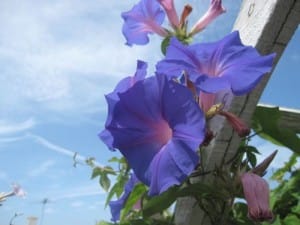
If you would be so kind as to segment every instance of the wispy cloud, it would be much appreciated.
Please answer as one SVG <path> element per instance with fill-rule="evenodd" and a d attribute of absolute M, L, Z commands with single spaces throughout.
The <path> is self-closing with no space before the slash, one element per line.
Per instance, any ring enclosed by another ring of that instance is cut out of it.
<path fill-rule="evenodd" d="M 27 136 L 25 135 L 21 136 L 17 136 L 5 137 L 1 138 L 3 137 L 0 138 L 0 143 L 11 143 L 23 140 L 27 138 Z"/>
<path fill-rule="evenodd" d="M 105 105 L 103 95 L 112 89 L 120 78 L 133 74 L 136 66 L 136 60 L 141 59 L 149 62 L 149 74 L 153 74 L 155 62 L 161 58 L 160 47 L 161 38 L 155 35 L 151 35 L 151 43 L 145 46 L 139 46 L 129 47 L 124 45 L 125 41 L 121 31 L 123 22 L 120 16 L 121 12 L 129 10 L 136 1 L 97 1 L 87 0 L 83 2 L 78 0 L 51 1 L 47 0 L 38 2 L 30 0 L 20 2 L 13 0 L 3 0 L 0 6 L 0 24 L 1 28 L 0 39 L 0 65 L 1 69 L 0 88 L 3 92 L 3 100 L 0 105 L 9 114 L 22 113 L 26 111 L 31 112 L 27 104 L 37 104 L 36 110 L 44 110 L 43 114 L 51 112 L 69 115 L 79 114 L 91 109 L 95 109 L 101 105 Z M 230 23 L 224 26 L 223 20 L 236 15 L 231 12 L 236 12 L 239 6 L 235 0 L 226 0 L 226 7 L 231 9 L 208 28 L 201 37 L 205 36 L 209 40 L 219 38 L 224 29 L 230 30 Z M 209 5 L 209 0 L 195 0 L 191 2 L 194 8 L 191 18 L 191 24 L 200 18 Z M 177 9 L 181 11 L 183 4 L 179 0 Z M 154 47 L 158 51 L 153 51 Z"/>
<path fill-rule="evenodd" d="M 91 196 L 107 194 L 98 186 L 93 184 L 91 185 L 90 185 L 75 187 L 71 189 L 65 189 L 63 190 L 65 191 L 61 192 L 52 193 L 51 196 L 55 196 L 51 200 L 56 201 L 64 199 L 72 199 L 86 197 Z"/>
<path fill-rule="evenodd" d="M 30 133 L 29 132 L 28 136 L 38 143 L 42 145 L 48 149 L 52 151 L 56 152 L 60 154 L 68 156 L 73 158 L 75 155 L 76 153 L 76 161 L 83 163 L 88 158 L 79 154 L 75 151 L 65 148 L 53 143 L 46 139 L 40 136 Z M 96 162 L 94 162 L 96 166 L 102 166 L 100 163 Z"/>
<path fill-rule="evenodd" d="M 30 118 L 26 120 L 21 122 L 12 122 L 8 121 L 0 120 L 0 135 L 5 135 L 12 134 L 20 132 L 31 129 L 32 128 L 36 125 L 36 121 L 32 118 Z"/>
<path fill-rule="evenodd" d="M 103 201 L 99 200 L 101 201 L 94 202 L 94 204 L 89 204 L 88 209 L 94 210 L 98 210 L 101 206 L 103 209 L 103 205 L 104 206 L 106 201 L 102 200 Z"/>
<path fill-rule="evenodd" d="M 48 171 L 49 169 L 55 165 L 55 161 L 51 160 L 48 160 L 38 165 L 35 165 L 35 168 L 33 170 L 29 171 L 28 175 L 31 177 L 36 177 L 42 175 Z"/>
<path fill-rule="evenodd" d="M 73 112 L 97 105 L 108 87 L 107 83 L 108 77 L 112 81 L 116 77 L 122 77 L 134 72 L 136 59 L 140 57 L 152 58 L 155 54 L 148 54 L 151 48 L 130 48 L 124 45 L 125 41 L 121 33 L 122 21 L 120 17 L 120 12 L 128 9 L 128 3 L 117 1 L 109 1 L 109 3 L 88 0 L 83 3 L 78 0 L 72 1 L 68 0 L 60 1 L 42 1 L 38 2 L 31 0 L 21 2 L 13 1 L 2 1 L 0 9 L 0 24 L 2 31 L 0 35 L 0 63 L 1 69 L 0 88 L 3 92 L 2 108 L 12 113 L 24 110 L 26 104 L 38 104 L 42 109 L 65 113 Z"/>
<path fill-rule="evenodd" d="M 78 208 L 84 206 L 84 202 L 80 201 L 73 201 L 75 202 L 71 202 L 70 205 L 70 206 L 74 208 Z"/>

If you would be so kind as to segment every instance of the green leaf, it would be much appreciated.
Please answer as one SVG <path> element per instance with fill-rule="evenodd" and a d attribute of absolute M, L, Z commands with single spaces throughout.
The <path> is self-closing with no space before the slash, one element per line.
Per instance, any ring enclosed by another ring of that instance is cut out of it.
<path fill-rule="evenodd" d="M 126 182 L 128 179 L 128 177 L 121 176 L 120 178 L 119 176 L 117 181 L 113 186 L 109 192 L 106 199 L 105 206 L 106 208 L 108 204 L 114 195 L 118 196 L 119 198 L 122 193 L 124 189 L 124 186 Z"/>
<path fill-rule="evenodd" d="M 130 220 L 130 225 L 149 225 L 151 224 L 147 221 L 143 219 L 133 219 L 135 220 Z"/>
<path fill-rule="evenodd" d="M 125 216 L 131 211 L 133 207 L 137 202 L 137 201 L 141 200 L 143 195 L 144 195 L 147 190 L 146 186 L 144 184 L 140 183 L 136 185 L 135 186 L 129 196 L 127 200 L 126 201 L 125 205 L 122 210 L 121 213 L 121 221 L 124 220 Z"/>
<path fill-rule="evenodd" d="M 143 215 L 146 217 L 148 217 L 156 213 L 162 212 L 164 210 L 168 208 L 172 205 L 173 202 L 175 202 L 178 196 L 178 188 L 179 187 L 175 186 L 168 189 L 168 190 L 157 196 L 155 196 L 151 198 L 144 204 L 143 211 Z"/>
<path fill-rule="evenodd" d="M 91 177 L 91 179 L 95 179 L 94 178 L 102 175 L 103 173 L 103 169 L 100 167 L 95 167 L 93 170 Z"/>
<path fill-rule="evenodd" d="M 300 171 L 298 170 L 294 172 L 293 172 L 290 178 L 284 182 L 281 183 L 277 188 L 272 191 L 271 196 L 271 200 L 273 207 L 273 212 L 281 217 L 279 219 L 283 219 L 290 215 L 294 213 L 294 209 L 300 204 Z"/>
<path fill-rule="evenodd" d="M 106 166 L 102 169 L 106 172 L 105 173 L 113 175 L 116 175 L 116 173 L 113 168 L 109 166 Z"/>
<path fill-rule="evenodd" d="M 248 208 L 247 204 L 241 202 L 237 202 L 233 205 L 232 212 L 233 210 L 234 224 L 243 225 L 254 225 L 253 221 L 250 220 L 247 215 L 248 213 Z"/>
<path fill-rule="evenodd" d="M 271 178 L 271 179 L 276 180 L 280 182 L 282 181 L 284 176 L 286 173 L 291 171 L 293 166 L 297 163 L 297 157 L 300 156 L 294 153 L 290 158 L 288 162 L 285 162 L 284 166 L 276 171 L 274 173 Z"/>
<path fill-rule="evenodd" d="M 107 161 L 110 162 L 119 162 L 120 160 L 120 159 L 116 157 L 112 157 L 112 158 Z"/>
<path fill-rule="evenodd" d="M 106 173 L 103 173 L 100 177 L 99 182 L 102 188 L 106 191 L 108 191 L 110 186 L 110 182 L 111 183 L 109 178 L 108 177 Z"/>
<path fill-rule="evenodd" d="M 273 221 L 272 220 L 272 225 L 284 225 L 280 222 L 282 221 L 280 219 L 277 215 Z M 270 222 L 263 222 L 262 225 L 270 225 Z M 290 225 L 292 225 L 291 223 Z"/>
<path fill-rule="evenodd" d="M 246 154 L 247 158 L 249 161 L 253 169 L 256 165 L 257 163 L 256 155 L 251 152 L 247 152 Z"/>
<path fill-rule="evenodd" d="M 192 196 L 196 196 L 201 198 L 205 197 L 212 196 L 215 198 L 223 199 L 227 197 L 226 196 L 230 197 L 227 192 L 224 188 L 216 188 L 215 184 L 206 184 L 202 182 L 199 183 L 189 184 L 190 185 L 180 188 L 179 192 L 178 190 L 178 195 L 179 197 Z"/>
<path fill-rule="evenodd" d="M 169 46 L 170 40 L 171 37 L 169 36 L 167 37 L 162 41 L 161 46 L 161 50 L 164 56 L 165 54 L 166 56 L 167 47 Z"/>
<path fill-rule="evenodd" d="M 257 149 L 256 147 L 247 145 L 248 146 L 244 146 L 246 152 L 255 153 L 256 154 L 260 154 L 260 153 Z"/>
<path fill-rule="evenodd" d="M 277 145 L 285 146 L 297 153 L 300 153 L 300 139 L 295 132 L 290 129 L 278 127 L 278 122 L 281 115 L 278 107 L 271 108 L 269 107 L 257 106 L 252 119 L 252 127 L 256 133 L 257 132 L 259 136 Z"/>
<path fill-rule="evenodd" d="M 95 165 L 94 164 L 95 158 L 94 157 L 90 157 L 85 160 L 86 164 L 90 166 L 90 167 L 94 167 Z"/>
<path fill-rule="evenodd" d="M 201 183 L 196 183 L 194 184 L 190 184 L 187 186 L 180 187 L 176 186 L 170 188 L 166 191 L 159 195 L 151 198 L 144 204 L 143 211 L 143 215 L 147 217 L 148 217 L 156 213 L 162 212 L 164 210 L 168 208 L 175 202 L 178 197 L 192 196 L 196 196 L 200 198 L 205 198 L 209 199 L 214 198 L 225 199 L 228 194 L 225 190 L 221 189 L 217 189 L 212 185 Z"/>
<path fill-rule="evenodd" d="M 284 225 L 295 225 L 300 224 L 300 220 L 299 216 L 293 215 L 289 215 L 291 216 L 286 217 L 283 222 Z"/>
<path fill-rule="evenodd" d="M 116 224 L 112 223 L 104 221 L 100 221 L 95 225 L 114 225 Z"/>

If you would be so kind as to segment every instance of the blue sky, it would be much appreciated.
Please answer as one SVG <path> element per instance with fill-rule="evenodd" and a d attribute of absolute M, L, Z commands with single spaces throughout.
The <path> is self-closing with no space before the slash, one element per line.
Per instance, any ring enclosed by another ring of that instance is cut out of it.
<path fill-rule="evenodd" d="M 94 156 L 100 164 L 106 164 L 106 160 L 117 154 L 110 152 L 97 137 L 98 132 L 102 130 L 106 114 L 105 94 L 111 91 L 120 79 L 134 73 L 137 58 L 149 62 L 149 71 L 153 73 L 155 62 L 162 57 L 159 46 L 160 38 L 152 35 L 150 45 L 129 47 L 124 44 L 125 40 L 121 33 L 122 21 L 120 17 L 121 12 L 129 10 L 136 1 L 102 0 L 48 0 L 40 1 L 28 0 L 24 1 L 2 0 L 0 6 L 0 152 L 0 191 L 9 191 L 11 183 L 16 182 L 22 185 L 28 194 L 26 198 L 10 198 L 0 209 L 0 225 L 8 224 L 11 217 L 17 212 L 24 214 L 15 220 L 14 225 L 25 225 L 27 216 L 41 216 L 42 199 L 48 198 L 49 202 L 45 208 L 43 225 L 62 224 L 84 225 L 93 224 L 98 220 L 110 218 L 109 211 L 104 209 L 105 192 L 100 189 L 97 180 L 90 180 L 91 169 L 86 166 L 73 167 L 72 155 L 77 151 L 82 158 Z M 265 103 L 300 109 L 299 69 L 300 55 L 300 32 L 299 28 L 285 53 L 263 95 L 261 101 Z M 241 1 L 233 0 L 224 0 L 224 5 L 227 9 L 227 13 L 223 15 L 207 28 L 199 38 L 204 41 L 217 40 L 231 31 Z M 194 8 L 190 21 L 191 25 L 199 18 L 208 6 L 209 0 L 178 1 L 176 3 L 179 10 L 184 3 L 190 3 Z M 257 139 L 258 144 L 265 155 L 276 148 Z M 281 150 L 283 155 L 275 160 L 274 166 L 279 166 L 288 157 L 287 150 Z"/>

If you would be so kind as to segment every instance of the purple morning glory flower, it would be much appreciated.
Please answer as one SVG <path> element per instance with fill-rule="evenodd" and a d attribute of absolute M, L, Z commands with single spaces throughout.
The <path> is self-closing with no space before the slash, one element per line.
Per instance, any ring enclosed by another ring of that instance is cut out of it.
<path fill-rule="evenodd" d="M 158 2 L 153 0 L 142 0 L 137 4 L 133 7 L 130 11 L 122 13 L 122 18 L 124 19 L 124 23 L 122 31 L 127 41 L 127 45 L 131 46 L 132 44 L 143 45 L 147 44 L 149 41 L 148 34 L 155 33 L 159 35 L 164 37 L 168 35 L 168 33 L 165 29 L 161 27 L 165 17 L 165 13 Z"/>
<path fill-rule="evenodd" d="M 157 64 L 157 72 L 166 75 L 170 78 L 178 77 L 184 70 L 188 74 L 190 79 L 194 82 L 198 90 L 200 90 L 206 93 L 215 93 L 226 90 L 230 90 L 235 95 L 242 95 L 251 91 L 261 79 L 263 75 L 271 70 L 275 54 L 271 54 L 266 56 L 261 56 L 254 47 L 244 46 L 241 42 L 238 31 L 234 31 L 221 40 L 213 43 L 208 43 L 196 44 L 189 46 L 184 45 L 175 38 L 172 38 L 166 53 L 166 58 Z"/>
<path fill-rule="evenodd" d="M 118 93 L 121 93 L 126 91 L 131 87 L 138 81 L 142 80 L 145 78 L 147 70 L 147 63 L 139 60 L 138 59 L 137 64 L 136 72 L 133 76 L 129 76 L 121 80 L 116 87 L 113 92 L 105 96 L 108 104 L 108 114 L 105 126 L 108 126 L 112 121 L 112 112 L 116 103 L 120 100 L 119 99 Z M 113 138 L 110 133 L 106 130 L 104 130 L 101 135 L 101 138 L 106 144 L 110 149 L 113 149 L 112 142 L 113 144 Z"/>
<path fill-rule="evenodd" d="M 172 186 L 181 184 L 195 168 L 199 161 L 196 151 L 204 138 L 205 132 L 205 119 L 203 113 L 195 101 L 192 94 L 183 86 L 171 80 L 162 75 L 157 75 L 137 82 L 126 91 L 118 93 L 118 100 L 110 98 L 106 98 L 109 106 L 109 114 L 106 122 L 105 129 L 99 136 L 108 147 L 119 150 L 124 156 L 140 181 L 149 186 L 149 195 L 155 195 L 160 193 Z"/>
<path fill-rule="evenodd" d="M 111 220 L 115 222 L 119 220 L 120 220 L 120 213 L 124 206 L 125 206 L 126 200 L 127 200 L 135 185 L 140 182 L 135 175 L 136 174 L 131 174 L 131 175 L 125 186 L 123 195 L 117 200 L 115 201 L 110 201 L 110 203 L 109 204 L 112 216 Z"/>

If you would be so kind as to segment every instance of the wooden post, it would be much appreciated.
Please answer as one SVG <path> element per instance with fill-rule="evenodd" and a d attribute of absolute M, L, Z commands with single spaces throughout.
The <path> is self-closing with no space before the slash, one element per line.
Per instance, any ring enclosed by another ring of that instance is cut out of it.
<path fill-rule="evenodd" d="M 284 50 L 296 29 L 300 21 L 300 0 L 244 0 L 241 5 L 241 9 L 235 23 L 233 30 L 239 30 L 242 40 L 245 45 L 250 45 L 256 47 L 261 54 L 268 54 L 276 51 L 276 57 L 274 67 L 279 60 Z M 234 156 L 240 143 L 241 139 L 234 133 L 229 125 L 223 120 L 219 120 L 222 126 L 216 127 L 214 131 L 217 135 L 213 142 L 206 149 L 206 163 L 203 168 L 208 171 L 213 169 L 223 161 L 227 161 Z M 205 214 L 196 204 L 192 197 L 178 199 L 175 211 L 175 225 L 212 225 Z M 230 111 L 238 115 L 249 124 L 251 118 L 260 97 L 271 75 L 267 74 L 254 91 L 248 95 L 240 97 L 235 97 L 232 102 L 230 107 Z M 206 182 L 206 178 L 201 182 Z"/>

